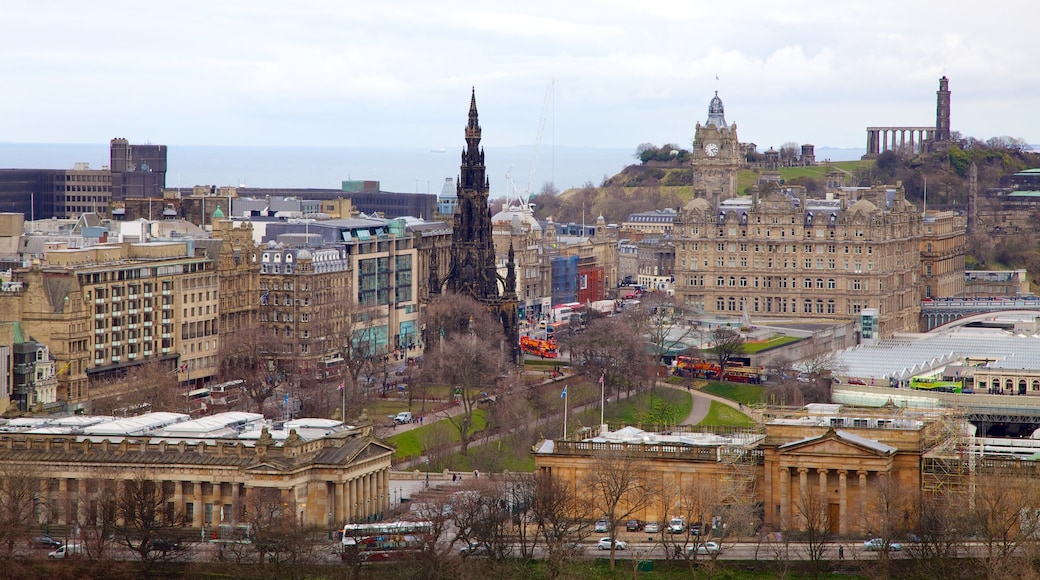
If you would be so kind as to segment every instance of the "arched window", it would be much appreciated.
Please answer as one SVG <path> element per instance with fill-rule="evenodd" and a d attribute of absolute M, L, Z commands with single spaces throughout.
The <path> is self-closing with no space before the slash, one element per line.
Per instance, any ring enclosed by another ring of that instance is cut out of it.
<path fill-rule="evenodd" d="M 732 287 L 736 285 L 735 278 L 734 276 L 730 276 L 728 279 L 728 285 Z"/>
<path fill-rule="evenodd" d="M 834 279 L 828 279 L 827 282 L 827 288 L 830 289 L 834 289 L 836 288 L 836 284 Z"/>
<path fill-rule="evenodd" d="M 719 311 L 723 311 L 725 308 L 725 301 L 724 297 L 720 296 L 716 298 L 716 310 Z"/>
<path fill-rule="evenodd" d="M 827 301 L 827 313 L 830 314 L 834 314 L 836 313 L 835 306 L 835 302 L 832 298 Z"/>
<path fill-rule="evenodd" d="M 823 289 L 824 287 L 824 283 L 823 279 L 816 279 L 816 288 L 819 289 Z"/>
<path fill-rule="evenodd" d="M 803 307 L 803 313 L 811 313 L 812 311 L 812 300 L 807 298 L 804 302 Z"/>
<path fill-rule="evenodd" d="M 717 286 L 724 286 L 724 277 L 722 276 L 718 276 L 717 279 Z"/>
<path fill-rule="evenodd" d="M 739 283 L 740 287 L 747 287 L 747 277 L 743 276 L 742 275 L 739 279 Z"/>
<path fill-rule="evenodd" d="M 815 312 L 818 314 L 823 314 L 824 310 L 823 301 L 822 299 L 817 299 L 815 303 Z"/>
<path fill-rule="evenodd" d="M 728 310 L 731 311 L 735 311 L 737 310 L 737 306 L 735 297 L 731 296 L 728 299 Z"/>
<path fill-rule="evenodd" d="M 810 278 L 805 278 L 803 282 L 803 287 L 806 289 L 811 289 L 812 287 L 812 279 Z"/>

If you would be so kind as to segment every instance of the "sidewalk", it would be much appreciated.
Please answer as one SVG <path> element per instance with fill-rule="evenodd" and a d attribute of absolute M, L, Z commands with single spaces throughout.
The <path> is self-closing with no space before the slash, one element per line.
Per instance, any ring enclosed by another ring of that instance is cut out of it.
<path fill-rule="evenodd" d="M 683 421 L 679 424 L 688 425 L 697 425 L 706 417 L 710 409 L 710 405 L 712 401 L 718 402 L 726 405 L 748 416 L 753 420 L 756 420 L 753 410 L 738 402 L 734 401 L 695 389 L 689 389 L 667 383 L 663 381 L 658 381 L 657 385 L 663 387 L 689 392 L 693 398 L 693 404 L 690 415 Z"/>

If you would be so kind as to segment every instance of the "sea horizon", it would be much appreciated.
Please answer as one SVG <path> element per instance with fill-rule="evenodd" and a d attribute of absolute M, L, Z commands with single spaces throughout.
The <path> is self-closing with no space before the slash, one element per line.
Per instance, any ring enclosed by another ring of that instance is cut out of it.
<path fill-rule="evenodd" d="M 269 188 L 304 188 L 341 189 L 343 181 L 354 180 L 378 181 L 382 191 L 406 193 L 440 193 L 446 178 L 457 179 L 463 149 L 406 147 L 398 148 L 354 147 L 167 145 L 167 188 L 188 188 L 199 185 Z M 537 148 L 533 145 L 484 147 L 491 198 L 513 197 L 514 193 L 507 172 L 517 188 L 536 195 L 546 183 L 552 183 L 559 192 L 591 183 L 596 186 L 635 162 L 635 149 L 543 145 Z M 77 163 L 87 163 L 91 169 L 107 168 L 109 161 L 109 144 L 66 144 L 0 143 L 0 168 L 70 169 Z M 856 149 L 816 148 L 817 158 L 837 161 L 857 159 L 864 153 Z"/>

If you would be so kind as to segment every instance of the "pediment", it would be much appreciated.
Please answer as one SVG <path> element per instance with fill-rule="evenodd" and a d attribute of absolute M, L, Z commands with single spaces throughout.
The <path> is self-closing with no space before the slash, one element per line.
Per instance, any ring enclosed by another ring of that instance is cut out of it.
<path fill-rule="evenodd" d="M 813 437 L 783 445 L 779 450 L 781 454 L 790 455 L 806 455 L 874 458 L 881 457 L 890 457 L 896 449 L 876 441 L 848 434 L 842 431 L 830 430 L 826 433 L 817 437 Z"/>

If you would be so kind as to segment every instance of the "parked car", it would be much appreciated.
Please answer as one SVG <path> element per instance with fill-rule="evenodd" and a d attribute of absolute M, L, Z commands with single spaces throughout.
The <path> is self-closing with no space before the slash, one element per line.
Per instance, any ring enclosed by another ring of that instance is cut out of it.
<path fill-rule="evenodd" d="M 645 524 L 644 528 L 644 532 L 653 534 L 660 532 L 660 526 L 659 522 L 654 521 L 650 521 Z"/>
<path fill-rule="evenodd" d="M 83 546 L 78 543 L 67 543 L 48 554 L 48 558 L 55 559 L 62 559 L 76 555 L 82 555 L 84 552 Z"/>
<path fill-rule="evenodd" d="M 691 535 L 699 536 L 703 533 L 705 525 L 701 522 L 694 522 L 689 525 L 689 531 Z"/>
<path fill-rule="evenodd" d="M 680 534 L 686 532 L 686 523 L 684 517 L 673 517 L 669 522 L 668 527 L 668 531 L 673 534 Z"/>
<path fill-rule="evenodd" d="M 461 547 L 459 550 L 460 555 L 465 556 L 473 556 L 488 555 L 488 549 L 485 544 L 478 542 L 470 542 L 466 545 Z"/>
<path fill-rule="evenodd" d="M 863 542 L 863 549 L 866 551 L 883 551 L 885 548 L 885 541 L 881 538 L 873 538 Z M 901 544 L 894 542 L 889 542 L 887 546 L 889 551 L 901 551 Z"/>
<path fill-rule="evenodd" d="M 181 545 L 177 542 L 159 538 L 154 538 L 149 541 L 148 545 L 150 550 L 165 553 L 181 550 Z"/>
<path fill-rule="evenodd" d="M 562 547 L 564 553 L 571 555 L 576 555 L 580 554 L 585 550 L 585 546 L 579 542 L 565 542 Z"/>
<path fill-rule="evenodd" d="M 598 549 L 603 550 L 609 550 L 611 547 L 611 538 L 607 537 L 603 537 L 598 541 L 597 545 Z M 627 544 L 624 540 L 616 539 L 614 542 L 614 546 L 616 550 L 627 550 Z"/>
<path fill-rule="evenodd" d="M 713 541 L 709 541 L 704 543 L 701 543 L 695 546 L 692 545 L 687 547 L 687 551 L 691 553 L 695 552 L 699 555 L 713 555 L 718 553 L 721 548 L 719 544 Z"/>
<path fill-rule="evenodd" d="M 626 525 L 626 531 L 633 532 L 637 532 L 642 530 L 644 526 L 640 520 L 636 519 L 629 519 Z"/>
<path fill-rule="evenodd" d="M 599 533 L 604 533 L 609 531 L 609 522 L 606 518 L 602 518 L 596 522 L 594 526 L 594 532 Z"/>
<path fill-rule="evenodd" d="M 34 538 L 34 544 L 38 547 L 44 548 L 55 549 L 60 547 L 64 544 L 62 542 L 53 538 L 49 536 L 42 536 Z"/>

